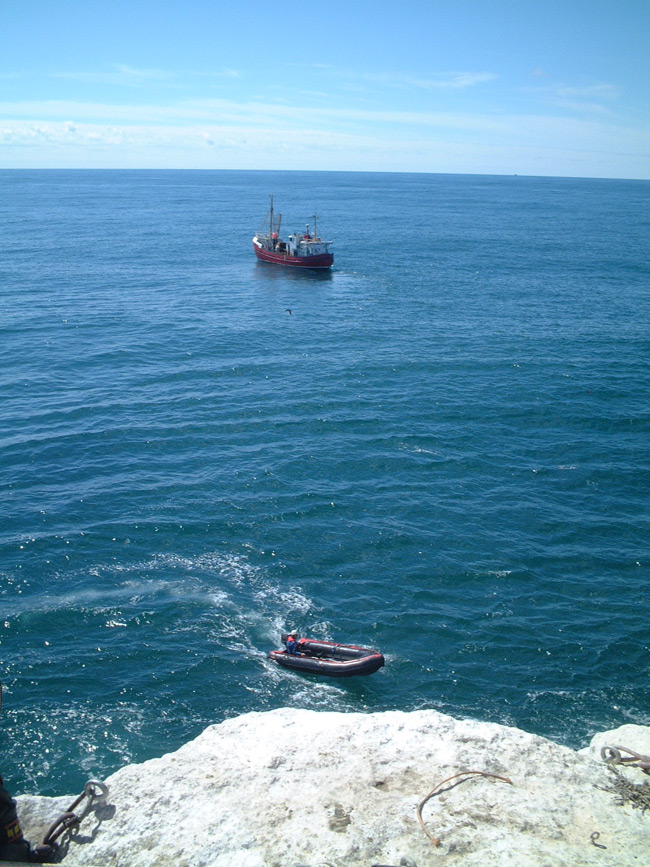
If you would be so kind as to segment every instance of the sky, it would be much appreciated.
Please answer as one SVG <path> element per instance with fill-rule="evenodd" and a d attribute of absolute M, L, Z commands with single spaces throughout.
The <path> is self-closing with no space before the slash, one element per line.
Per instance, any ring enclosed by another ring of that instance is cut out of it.
<path fill-rule="evenodd" d="M 426 172 L 650 179 L 650 0 L 306 0 L 272 0 L 0 0 L 0 168 L 155 168 Z"/>

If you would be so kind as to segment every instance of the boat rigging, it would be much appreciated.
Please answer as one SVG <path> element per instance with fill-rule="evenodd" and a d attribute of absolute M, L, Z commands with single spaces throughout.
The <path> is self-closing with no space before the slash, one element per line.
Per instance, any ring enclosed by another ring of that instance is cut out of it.
<path fill-rule="evenodd" d="M 281 212 L 275 219 L 273 195 L 270 195 L 270 207 L 261 229 L 253 238 L 253 246 L 256 257 L 261 261 L 279 265 L 312 269 L 325 269 L 332 266 L 334 258 L 330 248 L 334 241 L 324 241 L 318 234 L 316 213 L 312 217 L 314 229 L 312 233 L 308 223 L 304 232 L 296 231 L 288 235 L 288 240 L 284 241 L 280 235 L 282 216 Z"/>

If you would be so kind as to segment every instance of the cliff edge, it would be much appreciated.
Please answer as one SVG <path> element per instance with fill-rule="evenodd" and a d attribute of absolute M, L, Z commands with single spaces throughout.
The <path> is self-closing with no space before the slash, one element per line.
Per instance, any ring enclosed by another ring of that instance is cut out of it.
<path fill-rule="evenodd" d="M 78 828 L 61 837 L 65 867 L 323 867 L 368 867 L 372 865 L 496 867 L 639 867 L 650 862 L 650 811 L 644 813 L 644 801 L 627 798 L 625 792 L 642 792 L 649 777 L 637 769 L 608 767 L 599 757 L 602 745 L 619 745 L 650 754 L 650 727 L 630 726 L 596 736 L 590 748 L 577 752 L 515 728 L 469 720 L 458 720 L 431 710 L 364 714 L 283 709 L 249 714 L 209 727 L 193 741 L 160 758 L 122 768 L 106 780 L 110 790 L 106 805 L 98 804 Z M 35 843 L 74 797 L 50 798 L 23 795 L 15 799 L 26 836 Z M 418 805 L 435 789 L 421 809 L 422 824 L 417 815 Z"/>

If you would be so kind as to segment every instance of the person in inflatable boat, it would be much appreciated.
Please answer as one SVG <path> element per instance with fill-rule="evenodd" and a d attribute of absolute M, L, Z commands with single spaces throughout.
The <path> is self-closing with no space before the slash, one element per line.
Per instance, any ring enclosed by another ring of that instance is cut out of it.
<path fill-rule="evenodd" d="M 288 654 L 293 655 L 298 655 L 298 647 L 295 636 L 292 634 L 288 634 L 286 642 L 286 649 Z"/>

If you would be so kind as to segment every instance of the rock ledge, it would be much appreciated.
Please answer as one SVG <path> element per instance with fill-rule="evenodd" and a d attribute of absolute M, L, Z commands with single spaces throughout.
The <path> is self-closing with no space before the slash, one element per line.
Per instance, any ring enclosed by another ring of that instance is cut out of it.
<path fill-rule="evenodd" d="M 64 843 L 65 867 L 296 867 L 300 866 L 365 867 L 372 865 L 498 867 L 623 867 L 647 864 L 650 850 L 650 813 L 620 805 L 611 789 L 616 774 L 600 760 L 600 746 L 618 744 L 650 755 L 650 727 L 628 726 L 596 737 L 589 748 L 578 753 L 515 728 L 451 717 L 432 711 L 349 714 L 283 709 L 262 713 L 250 713 L 210 727 L 177 751 L 139 765 L 126 766 L 108 778 L 108 805 L 91 813 Z M 47 798 L 23 795 L 17 798 L 19 814 L 26 835 L 35 843 L 50 823 L 75 797 Z M 460 771 L 478 771 L 509 777 L 511 784 L 481 775 L 453 781 L 427 802 L 422 811 L 425 826 L 441 843 L 436 848 L 417 821 L 416 807 L 435 786 Z M 639 782 L 650 778 L 638 771 L 624 769 Z"/>

